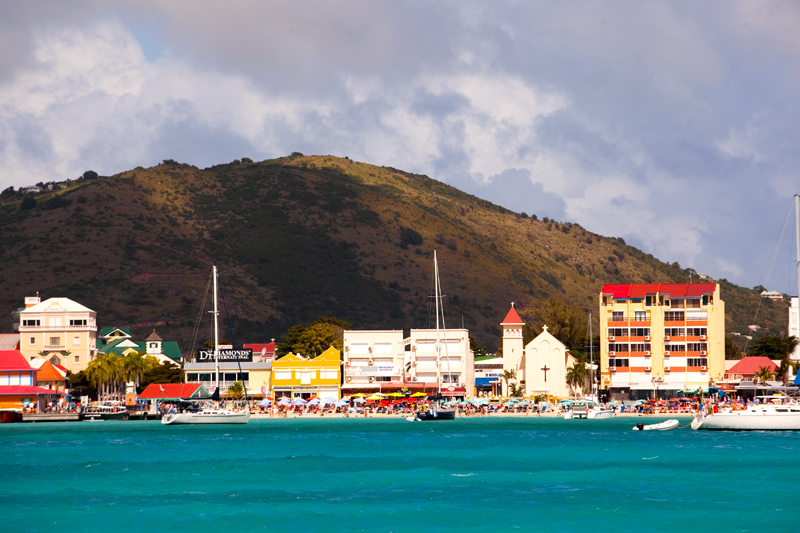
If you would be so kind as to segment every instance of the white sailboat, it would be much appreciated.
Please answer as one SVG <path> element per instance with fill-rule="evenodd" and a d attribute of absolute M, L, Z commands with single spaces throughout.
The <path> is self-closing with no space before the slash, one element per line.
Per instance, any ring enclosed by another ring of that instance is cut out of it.
<path fill-rule="evenodd" d="M 207 407 L 198 411 L 187 410 L 180 413 L 169 413 L 163 416 L 161 422 L 166 425 L 195 424 L 247 424 L 251 416 L 250 412 L 235 412 L 224 409 Z M 218 402 L 219 396 L 219 354 L 217 294 L 217 268 L 213 266 L 213 299 L 214 335 L 215 380 L 216 388 L 214 396 Z"/>
<path fill-rule="evenodd" d="M 738 410 L 730 408 L 726 408 L 717 413 L 699 413 L 691 423 L 692 430 L 737 430 L 741 431 L 760 430 L 800 430 L 800 405 L 794 401 L 786 401 L 772 397 L 764 397 L 761 401 L 769 401 L 774 403 L 757 404 Z M 800 299 L 800 195 L 795 195 L 796 249 L 798 284 L 798 296 Z"/>

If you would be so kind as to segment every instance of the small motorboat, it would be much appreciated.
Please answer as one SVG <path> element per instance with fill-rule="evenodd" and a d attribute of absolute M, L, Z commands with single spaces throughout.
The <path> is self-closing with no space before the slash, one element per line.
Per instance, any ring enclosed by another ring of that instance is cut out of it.
<path fill-rule="evenodd" d="M 665 431 L 674 429 L 678 427 L 680 423 L 677 419 L 671 419 L 659 423 L 646 425 L 642 423 L 638 423 L 632 429 L 635 431 L 643 431 L 654 430 Z"/>
<path fill-rule="evenodd" d="M 613 417 L 616 411 L 612 408 L 594 406 L 588 410 L 588 419 L 609 419 Z"/>

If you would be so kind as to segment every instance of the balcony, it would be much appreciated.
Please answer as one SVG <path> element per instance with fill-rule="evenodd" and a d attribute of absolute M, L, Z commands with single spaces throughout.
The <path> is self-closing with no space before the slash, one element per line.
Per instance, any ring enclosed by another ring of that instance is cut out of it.
<path fill-rule="evenodd" d="M 65 350 L 67 346 L 63 345 L 45 345 L 43 350 Z"/>
<path fill-rule="evenodd" d="M 87 325 L 74 326 L 70 325 L 52 326 L 27 326 L 19 325 L 19 331 L 56 331 L 79 330 L 85 330 L 87 329 L 96 330 L 96 326 L 91 323 Z"/>

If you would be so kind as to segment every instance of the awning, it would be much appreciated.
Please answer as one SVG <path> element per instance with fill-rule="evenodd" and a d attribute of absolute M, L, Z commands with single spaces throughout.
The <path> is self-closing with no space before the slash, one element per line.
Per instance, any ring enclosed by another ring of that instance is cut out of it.
<path fill-rule="evenodd" d="M 35 386 L 23 385 L 10 385 L 6 386 L 0 386 L 0 395 L 52 395 L 67 396 L 67 393 Z"/>
<path fill-rule="evenodd" d="M 443 396 L 465 396 L 466 394 L 466 389 L 464 388 L 453 388 L 455 389 L 451 391 L 446 389 L 441 390 L 441 395 Z"/>

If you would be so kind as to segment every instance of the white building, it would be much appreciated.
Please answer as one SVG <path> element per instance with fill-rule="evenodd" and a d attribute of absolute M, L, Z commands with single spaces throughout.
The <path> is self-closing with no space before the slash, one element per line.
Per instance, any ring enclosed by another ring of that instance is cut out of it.
<path fill-rule="evenodd" d="M 344 381 L 342 388 L 343 394 L 350 394 L 358 392 L 396 392 L 404 386 L 405 378 L 405 350 L 402 330 L 346 330 L 343 335 Z"/>
<path fill-rule="evenodd" d="M 403 338 L 402 330 L 352 330 L 344 332 L 344 375 L 343 394 L 361 392 L 389 392 L 405 391 L 435 394 L 441 390 L 443 395 L 458 396 L 472 395 L 474 391 L 474 378 L 473 357 L 470 349 L 468 329 L 439 330 L 431 329 L 418 330 L 412 329 L 408 338 Z"/>

